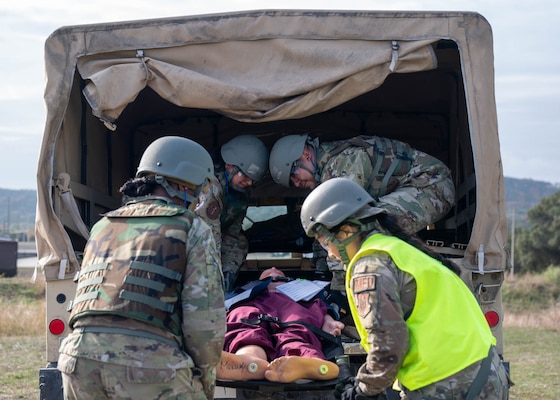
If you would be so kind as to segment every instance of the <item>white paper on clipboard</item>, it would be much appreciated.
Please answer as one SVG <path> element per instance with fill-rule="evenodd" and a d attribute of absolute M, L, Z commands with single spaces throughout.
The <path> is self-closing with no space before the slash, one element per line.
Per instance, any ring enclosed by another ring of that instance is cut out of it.
<path fill-rule="evenodd" d="M 295 301 L 306 301 L 310 300 L 326 287 L 330 282 L 326 281 L 298 279 L 281 285 L 276 288 L 276 290 L 286 295 Z"/>

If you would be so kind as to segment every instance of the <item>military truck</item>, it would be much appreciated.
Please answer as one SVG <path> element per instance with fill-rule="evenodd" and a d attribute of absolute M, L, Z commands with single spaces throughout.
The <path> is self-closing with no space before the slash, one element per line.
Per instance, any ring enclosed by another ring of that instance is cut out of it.
<path fill-rule="evenodd" d="M 36 225 L 38 259 L 46 281 L 46 363 L 40 370 L 41 400 L 61 398 L 60 375 L 56 369 L 59 341 L 69 333 L 67 308 L 75 293 L 75 276 L 90 229 L 102 213 L 121 206 L 120 186 L 134 174 L 140 157 L 147 144 L 164 135 L 181 135 L 199 142 L 210 151 L 240 134 L 256 134 L 270 148 L 283 134 L 306 133 L 323 141 L 344 139 L 360 135 L 374 135 L 398 139 L 445 162 L 451 168 L 456 188 L 456 205 L 447 216 L 419 233 L 429 247 L 452 259 L 461 269 L 463 279 L 472 289 L 498 342 L 498 350 L 503 355 L 501 288 L 506 267 L 505 243 L 507 234 L 504 187 L 495 102 L 492 29 L 486 19 L 476 12 L 417 12 L 310 10 L 258 10 L 250 11 L 62 27 L 49 36 L 45 45 L 47 115 L 37 174 L 38 211 Z M 247 278 L 273 265 L 303 276 L 317 272 L 310 241 L 299 227 L 299 210 L 307 192 L 278 185 L 269 177 L 248 191 L 251 203 L 245 225 L 250 250 L 240 276 Z M 332 397 L 332 387 L 285 385 L 232 388 L 221 382 L 216 397 L 244 398 L 246 390 L 259 392 L 296 391 L 304 398 Z M 353 357 L 360 357 L 360 349 L 348 345 L 344 350 Z"/>

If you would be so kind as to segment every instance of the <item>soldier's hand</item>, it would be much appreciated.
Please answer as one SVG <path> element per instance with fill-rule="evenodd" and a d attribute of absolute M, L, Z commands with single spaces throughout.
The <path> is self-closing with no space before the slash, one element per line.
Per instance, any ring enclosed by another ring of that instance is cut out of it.
<path fill-rule="evenodd" d="M 342 393 L 343 393 L 348 389 L 353 388 L 355 384 L 355 377 L 353 376 L 349 376 L 341 380 L 336 384 L 334 392 L 334 396 L 337 400 L 341 400 Z"/>
<path fill-rule="evenodd" d="M 354 385 L 347 384 L 341 392 L 337 393 L 337 387 L 335 387 L 335 398 L 342 400 L 380 400 L 386 398 L 382 395 L 377 395 L 371 396 L 367 395 L 362 392 L 354 378 L 352 378 L 354 381 Z"/>

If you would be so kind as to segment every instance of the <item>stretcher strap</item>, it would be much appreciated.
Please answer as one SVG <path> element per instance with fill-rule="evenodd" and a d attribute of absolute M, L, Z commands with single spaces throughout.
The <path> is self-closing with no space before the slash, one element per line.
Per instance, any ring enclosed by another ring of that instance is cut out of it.
<path fill-rule="evenodd" d="M 330 342 L 334 344 L 340 350 L 336 352 L 327 358 L 332 358 L 337 355 L 343 354 L 343 349 L 342 345 L 341 338 L 330 334 L 306 322 L 297 320 L 284 322 L 279 320 L 278 317 L 274 317 L 266 314 L 260 314 L 256 319 L 252 319 L 244 318 L 240 321 L 246 323 L 253 325 L 259 325 L 262 321 L 275 323 L 282 327 L 295 324 L 302 325 L 308 328 L 318 336 L 325 339 Z"/>

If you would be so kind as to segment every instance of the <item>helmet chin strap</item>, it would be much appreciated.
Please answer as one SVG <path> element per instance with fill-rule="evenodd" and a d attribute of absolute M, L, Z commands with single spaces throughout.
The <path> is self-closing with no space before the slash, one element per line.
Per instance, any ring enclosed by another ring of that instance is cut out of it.
<path fill-rule="evenodd" d="M 312 160 L 310 160 L 313 166 L 313 170 L 309 168 L 308 168 L 302 163 L 298 160 L 293 163 L 293 167 L 296 167 L 305 170 L 310 173 L 314 177 L 316 181 L 318 180 L 319 176 L 317 172 L 317 167 L 316 163 Z"/>
<path fill-rule="evenodd" d="M 333 238 L 332 243 L 336 246 L 340 256 L 342 262 L 345 266 L 349 264 L 350 260 L 348 253 L 346 250 L 347 245 L 351 243 L 359 232 L 356 232 L 356 233 L 348 237 L 344 240 L 340 241 L 334 237 Z"/>
<path fill-rule="evenodd" d="M 342 262 L 346 267 L 351 261 L 346 250 L 346 248 L 357 236 L 363 232 L 368 232 L 374 229 L 375 225 L 373 222 L 368 223 L 364 224 L 359 220 L 353 219 L 349 219 L 348 221 L 360 227 L 358 231 L 341 241 L 337 239 L 335 235 L 332 233 L 331 241 L 336 247 L 338 251 Z"/>
<path fill-rule="evenodd" d="M 170 197 L 174 198 L 178 198 L 183 201 L 183 205 L 186 209 L 189 204 L 195 201 L 200 191 L 200 186 L 197 186 L 193 197 L 189 194 L 187 189 L 183 190 L 178 190 L 173 188 L 163 176 L 156 175 L 155 178 L 156 183 L 160 184 L 166 191 Z"/>

